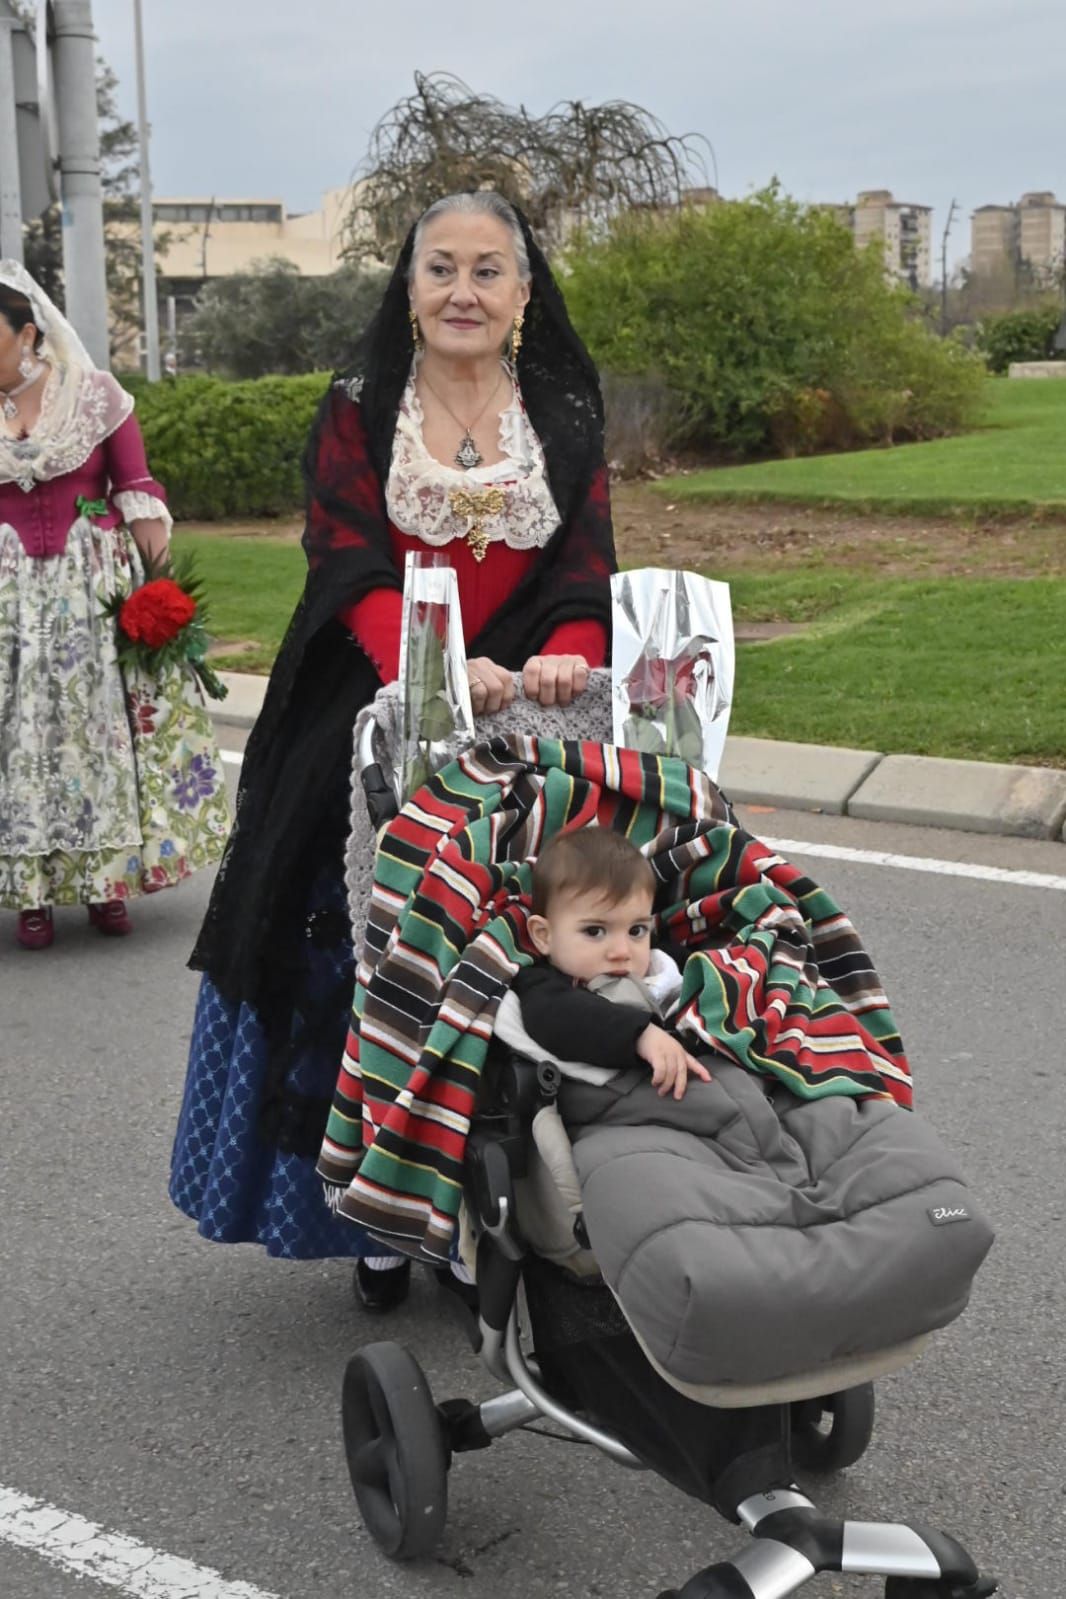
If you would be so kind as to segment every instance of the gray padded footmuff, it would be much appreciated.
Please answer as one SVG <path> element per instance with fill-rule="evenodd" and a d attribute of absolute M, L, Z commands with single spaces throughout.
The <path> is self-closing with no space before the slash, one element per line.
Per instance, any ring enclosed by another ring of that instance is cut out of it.
<path fill-rule="evenodd" d="M 833 1097 L 806 1103 L 723 1060 L 708 1057 L 713 1083 L 691 1082 L 682 1102 L 660 1099 L 646 1082 L 621 1095 L 579 1084 L 565 1084 L 561 1106 L 572 1136 L 588 1236 L 597 1262 L 635 1331 L 666 1373 L 686 1383 L 749 1384 L 794 1375 L 841 1357 L 872 1354 L 949 1323 L 965 1307 L 974 1275 L 992 1242 L 992 1232 L 935 1131 L 918 1116 L 880 1100 Z"/>

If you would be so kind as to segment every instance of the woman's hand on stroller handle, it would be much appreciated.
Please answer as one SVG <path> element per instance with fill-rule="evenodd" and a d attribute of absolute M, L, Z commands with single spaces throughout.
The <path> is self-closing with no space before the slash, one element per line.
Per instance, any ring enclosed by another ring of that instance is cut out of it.
<path fill-rule="evenodd" d="M 473 711 L 477 715 L 493 714 L 510 705 L 515 697 L 514 677 L 509 669 L 500 666 L 487 657 L 477 657 L 468 661 L 467 669 Z"/>
<path fill-rule="evenodd" d="M 523 669 L 523 686 L 526 698 L 543 706 L 568 705 L 585 690 L 589 683 L 590 667 L 582 655 L 547 655 L 531 657 Z"/>
<path fill-rule="evenodd" d="M 526 699 L 545 707 L 570 705 L 589 685 L 590 669 L 584 656 L 572 655 L 536 655 L 527 661 L 522 672 L 522 687 Z M 516 696 L 515 674 L 486 657 L 476 657 L 469 661 L 467 667 L 472 707 L 477 716 L 490 715 L 508 707 Z"/>
<path fill-rule="evenodd" d="M 679 1100 L 684 1096 L 689 1076 L 694 1076 L 705 1082 L 713 1080 L 710 1071 L 687 1052 L 678 1039 L 652 1022 L 637 1039 L 636 1053 L 650 1065 L 653 1084 L 662 1098 L 672 1092 L 675 1099 Z"/>

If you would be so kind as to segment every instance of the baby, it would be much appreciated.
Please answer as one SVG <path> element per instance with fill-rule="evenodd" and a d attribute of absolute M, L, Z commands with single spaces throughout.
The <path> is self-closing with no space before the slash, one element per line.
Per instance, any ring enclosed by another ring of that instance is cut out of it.
<path fill-rule="evenodd" d="M 533 911 L 528 923 L 530 937 L 544 960 L 519 972 L 513 984 L 525 1030 L 536 1043 L 564 1064 L 564 1075 L 600 1087 L 637 1068 L 648 1071 L 659 1095 L 682 1099 L 690 1076 L 708 1082 L 712 1074 L 662 1024 L 681 988 L 681 976 L 673 960 L 651 945 L 656 878 L 648 861 L 623 834 L 596 827 L 554 835 L 540 855 L 533 870 Z"/>

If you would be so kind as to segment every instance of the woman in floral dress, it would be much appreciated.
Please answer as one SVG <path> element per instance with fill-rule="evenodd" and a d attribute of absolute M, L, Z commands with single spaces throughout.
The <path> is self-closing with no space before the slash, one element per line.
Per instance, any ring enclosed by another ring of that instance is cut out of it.
<path fill-rule="evenodd" d="M 171 523 L 163 490 L 149 472 L 131 398 L 108 373 L 97 370 L 71 326 L 18 263 L 0 260 L 0 906 L 18 911 L 17 939 L 25 949 L 46 949 L 54 940 L 53 907 L 86 904 L 91 925 L 107 936 L 120 936 L 132 930 L 126 903 L 134 896 L 168 887 L 221 856 L 229 826 L 223 776 L 211 725 L 192 672 L 176 664 L 156 674 L 118 666 L 115 621 L 104 605 L 141 584 L 146 567 L 166 552 Z"/>

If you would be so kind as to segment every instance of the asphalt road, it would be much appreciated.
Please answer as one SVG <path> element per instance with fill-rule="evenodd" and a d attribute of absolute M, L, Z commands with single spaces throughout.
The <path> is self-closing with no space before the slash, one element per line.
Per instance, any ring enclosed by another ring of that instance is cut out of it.
<path fill-rule="evenodd" d="M 649 1475 L 626 1472 L 586 1449 L 519 1434 L 454 1464 L 448 1534 L 438 1560 L 413 1569 L 391 1565 L 371 1547 L 354 1510 L 339 1441 L 338 1391 L 346 1359 L 361 1343 L 387 1334 L 352 1302 L 348 1265 L 271 1263 L 257 1249 L 210 1246 L 169 1206 L 164 1187 L 197 980 L 184 967 L 209 888 L 202 879 L 136 907 L 136 936 L 121 944 L 101 940 L 74 911 L 60 914 L 55 948 L 34 956 L 15 949 L 5 917 L 0 948 L 0 1264 L 0 1483 L 282 1598 L 583 1595 L 646 1599 L 738 1546 L 737 1531 Z M 1058 1599 L 1066 1590 L 1066 1430 L 1063 1409 L 1064 1242 L 1062 1040 L 1066 1033 L 1066 893 L 822 858 L 806 863 L 852 914 L 880 966 L 915 1068 L 920 1107 L 961 1155 L 999 1236 L 967 1312 L 914 1367 L 880 1383 L 874 1445 L 851 1472 L 810 1489 L 824 1509 L 865 1519 L 913 1518 L 955 1533 L 1002 1582 L 1004 1599 Z M 781 813 L 751 818 L 762 834 L 1066 874 L 1064 846 L 972 838 Z M 422 1361 L 438 1398 L 493 1391 L 428 1279 L 387 1325 Z M 108 1591 L 5 1542 L 0 1529 L 0 1592 L 9 1599 L 91 1599 Z M 881 1583 L 824 1576 L 808 1591 L 875 1599 Z"/>

